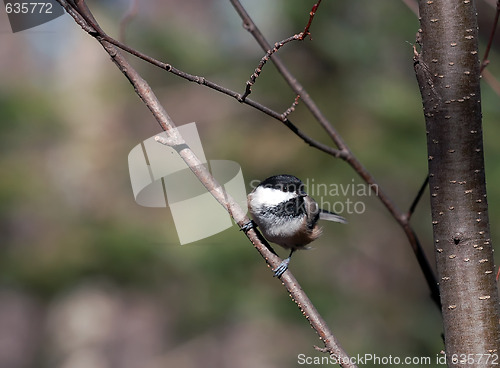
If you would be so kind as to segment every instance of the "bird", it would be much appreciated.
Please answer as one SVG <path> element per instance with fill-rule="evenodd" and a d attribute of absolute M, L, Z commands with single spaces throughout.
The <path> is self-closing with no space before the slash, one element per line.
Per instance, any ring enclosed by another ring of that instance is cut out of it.
<path fill-rule="evenodd" d="M 282 174 L 269 177 L 263 181 L 248 194 L 247 201 L 249 211 L 253 220 L 245 228 L 252 227 L 255 223 L 266 239 L 271 242 L 277 244 L 286 249 L 291 249 L 288 257 L 282 261 L 280 265 L 273 270 L 275 277 L 280 277 L 288 268 L 293 253 L 299 249 L 307 249 L 307 245 L 319 237 L 322 231 L 318 224 L 319 219 L 342 223 L 347 223 L 345 218 L 332 212 L 320 209 L 318 203 L 305 192 L 303 181 L 292 175 Z"/>

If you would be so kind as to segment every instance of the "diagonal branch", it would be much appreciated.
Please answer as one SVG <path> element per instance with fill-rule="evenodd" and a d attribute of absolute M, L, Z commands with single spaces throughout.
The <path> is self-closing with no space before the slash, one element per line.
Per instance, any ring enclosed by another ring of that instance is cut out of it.
<path fill-rule="evenodd" d="M 195 155 L 175 128 L 175 125 L 157 98 L 149 85 L 128 62 L 115 46 L 104 38 L 96 37 L 115 64 L 133 86 L 136 93 L 151 112 L 161 127 L 167 133 L 167 138 L 163 143 L 174 148 L 200 181 L 215 198 L 228 212 L 235 221 L 241 227 L 250 221 L 244 212 L 229 194 L 225 192 L 212 176 L 208 170 Z M 293 299 L 325 345 L 325 349 L 337 360 L 342 367 L 356 367 L 351 358 L 346 354 L 325 322 L 290 271 L 280 276 L 283 284 Z M 278 266 L 281 260 L 275 254 L 267 243 L 262 241 L 262 235 L 254 229 L 245 232 L 252 243 L 266 261 L 268 265 L 274 268 Z M 57 0 L 78 23 L 89 33 L 96 29 L 92 24 L 88 24 L 86 19 L 74 8 L 64 0 Z"/>

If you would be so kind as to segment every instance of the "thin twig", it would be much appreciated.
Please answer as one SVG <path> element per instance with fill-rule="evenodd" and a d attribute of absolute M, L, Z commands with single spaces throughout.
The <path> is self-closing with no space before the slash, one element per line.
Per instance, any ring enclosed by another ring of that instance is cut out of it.
<path fill-rule="evenodd" d="M 429 177 L 427 174 L 426 178 L 421 186 L 420 190 L 418 191 L 417 195 L 411 205 L 407 214 L 407 218 L 410 219 L 414 212 L 424 192 L 427 187 L 429 181 Z"/>
<path fill-rule="evenodd" d="M 264 66 L 273 54 L 274 54 L 282 47 L 289 42 L 298 40 L 300 41 L 304 40 L 306 36 L 310 36 L 310 32 L 309 30 L 317 10 L 322 0 L 320 0 L 315 4 L 313 5 L 308 22 L 302 32 L 294 35 L 283 40 L 275 43 L 273 48 L 269 49 L 266 53 L 262 58 L 254 72 L 251 76 L 250 80 L 246 82 L 246 87 L 245 91 L 241 97 L 241 101 L 244 101 L 247 96 L 251 93 L 251 88 L 255 83 L 256 80 L 259 76 Z"/>
<path fill-rule="evenodd" d="M 343 151 L 346 145 L 337 132 L 321 112 L 304 88 L 295 78 L 276 54 L 275 54 L 270 57 L 275 66 L 296 95 L 300 95 L 302 99 L 313 115 L 325 130 L 330 138 L 334 141 L 340 152 L 334 157 L 341 157 L 346 158 L 346 152 Z M 254 37 L 261 48 L 266 52 L 272 47 L 259 30 L 244 8 L 238 0 L 229 0 L 243 21 L 243 27 Z"/>
<path fill-rule="evenodd" d="M 488 43 L 485 52 L 481 65 L 480 73 L 481 72 L 482 73 L 484 69 L 489 63 L 489 53 L 491 49 L 497 26 L 499 21 L 500 11 L 500 0 L 497 0 L 495 17 L 494 20 L 492 28 L 490 34 Z"/>
<path fill-rule="evenodd" d="M 222 188 L 215 180 L 210 173 L 192 151 L 178 132 L 174 124 L 156 97 L 149 85 L 133 68 L 114 45 L 103 38 L 97 37 L 98 40 L 120 70 L 127 78 L 133 86 L 137 94 L 146 105 L 167 135 L 167 139 L 161 142 L 174 148 L 201 182 L 228 212 L 238 224 L 241 227 L 249 221 L 242 209 Z M 356 367 L 350 358 L 341 347 L 323 319 L 291 273 L 290 270 L 281 276 L 281 280 L 293 299 L 325 345 L 325 347 L 337 360 L 342 367 Z M 262 236 L 253 228 L 245 232 L 252 243 L 269 265 L 273 268 L 277 267 L 281 260 L 271 251 L 270 247 L 261 241 Z M 86 19 L 75 8 L 71 8 L 65 0 L 57 0 L 73 18 L 89 32 L 93 32 L 95 25 L 86 24 Z"/>
<path fill-rule="evenodd" d="M 299 102 L 301 96 L 297 95 L 293 103 L 292 104 L 282 115 L 283 120 L 285 120 L 289 114 L 290 114 L 295 111 L 295 109 Z"/>
<path fill-rule="evenodd" d="M 258 78 L 261 73 L 264 66 L 273 54 L 277 52 L 281 47 L 290 42 L 296 40 L 302 40 L 302 34 L 297 34 L 279 42 L 275 43 L 273 48 L 268 50 L 264 56 L 261 59 L 253 74 L 251 75 L 250 79 L 246 82 L 246 86 L 245 91 L 240 98 L 240 102 L 244 101 L 251 92 L 251 88 L 255 83 L 256 79 Z"/>
<path fill-rule="evenodd" d="M 315 4 L 313 5 L 312 9 L 309 14 L 310 16 L 308 22 L 305 27 L 301 34 L 301 39 L 303 40 L 306 36 L 310 36 L 310 32 L 309 30 L 312 24 L 312 22 L 319 6 L 321 4 L 321 0 L 320 0 Z"/>

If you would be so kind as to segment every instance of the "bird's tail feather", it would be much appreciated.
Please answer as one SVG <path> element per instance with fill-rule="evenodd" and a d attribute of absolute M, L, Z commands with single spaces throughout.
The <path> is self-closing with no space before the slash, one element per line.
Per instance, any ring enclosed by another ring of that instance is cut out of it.
<path fill-rule="evenodd" d="M 347 222 L 347 220 L 341 216 L 331 212 L 324 210 L 320 210 L 320 219 L 330 221 L 342 223 L 346 224 Z"/>

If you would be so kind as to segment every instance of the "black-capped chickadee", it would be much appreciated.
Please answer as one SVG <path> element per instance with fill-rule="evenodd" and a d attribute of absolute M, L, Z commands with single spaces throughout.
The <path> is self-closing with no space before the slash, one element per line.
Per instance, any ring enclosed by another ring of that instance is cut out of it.
<path fill-rule="evenodd" d="M 320 209 L 315 200 L 304 191 L 304 185 L 300 179 L 291 175 L 276 175 L 268 178 L 259 184 L 248 196 L 248 208 L 253 219 L 267 240 L 291 250 L 289 255 L 274 271 L 276 277 L 280 277 L 287 269 L 292 255 L 297 249 L 304 249 L 306 245 L 321 236 L 321 229 L 317 223 L 320 219 L 343 223 L 347 222 L 343 217 L 325 210 Z"/>

